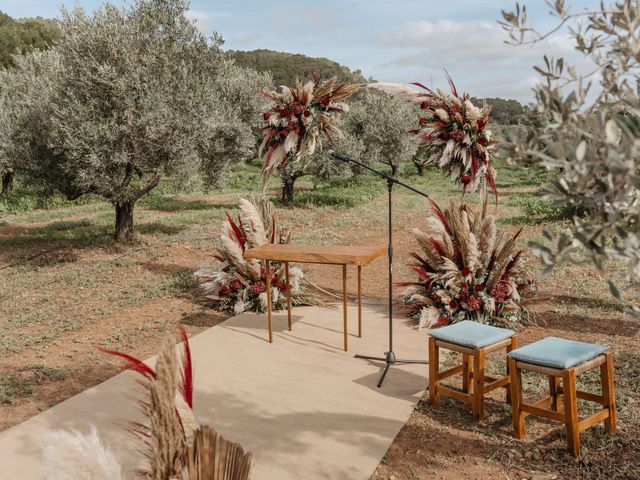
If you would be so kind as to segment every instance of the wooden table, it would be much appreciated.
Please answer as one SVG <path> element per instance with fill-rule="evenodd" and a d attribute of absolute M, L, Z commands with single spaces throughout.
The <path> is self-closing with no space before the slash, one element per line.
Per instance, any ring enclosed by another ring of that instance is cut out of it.
<path fill-rule="evenodd" d="M 358 336 L 362 337 L 362 287 L 361 272 L 362 266 L 367 265 L 385 253 L 387 249 L 383 246 L 318 246 L 295 244 L 265 244 L 245 251 L 244 257 L 250 259 L 257 259 L 265 261 L 269 342 L 273 343 L 272 326 L 271 274 L 270 261 L 279 261 L 285 264 L 286 283 L 289 284 L 289 262 L 342 265 L 343 273 L 343 317 L 344 339 L 344 350 L 348 351 L 347 302 L 347 294 L 346 290 L 347 278 L 347 265 L 356 265 L 358 273 Z M 292 330 L 291 301 L 290 289 L 287 293 L 288 325 L 288 330 Z"/>

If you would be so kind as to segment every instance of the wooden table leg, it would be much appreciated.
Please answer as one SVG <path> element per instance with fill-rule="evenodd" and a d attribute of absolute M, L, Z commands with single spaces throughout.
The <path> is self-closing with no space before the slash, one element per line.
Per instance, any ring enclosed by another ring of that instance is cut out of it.
<path fill-rule="evenodd" d="M 358 337 L 362 337 L 362 287 L 361 270 L 362 268 L 359 264 L 357 268 L 358 276 Z"/>
<path fill-rule="evenodd" d="M 348 351 L 348 332 L 347 309 L 347 267 L 345 263 L 343 266 L 343 312 L 344 346 L 344 351 Z"/>
<path fill-rule="evenodd" d="M 286 294 L 287 298 L 288 318 L 288 330 L 291 331 L 292 329 L 292 316 L 291 293 L 291 289 L 289 273 L 289 263 L 285 261 L 285 268 L 286 286 L 287 290 Z"/>
<path fill-rule="evenodd" d="M 268 330 L 269 342 L 271 343 L 273 342 L 272 327 L 272 310 L 271 287 L 271 275 L 270 264 L 269 260 L 265 260 L 266 280 L 267 305 L 268 325 Z"/>

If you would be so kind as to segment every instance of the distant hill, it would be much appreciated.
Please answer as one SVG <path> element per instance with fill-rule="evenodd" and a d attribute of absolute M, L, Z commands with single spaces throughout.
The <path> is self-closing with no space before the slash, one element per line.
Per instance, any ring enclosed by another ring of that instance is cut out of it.
<path fill-rule="evenodd" d="M 26 53 L 36 49 L 42 49 L 47 48 L 57 41 L 59 37 L 59 28 L 56 20 L 37 18 L 14 19 L 5 13 L 0 12 L 0 68 L 12 65 L 12 55 L 19 52 Z"/>
<path fill-rule="evenodd" d="M 473 98 L 472 101 L 475 105 L 480 106 L 486 105 L 491 106 L 491 116 L 492 122 L 503 125 L 527 124 L 530 120 L 530 113 L 527 108 L 514 99 L 490 98 Z"/>
<path fill-rule="evenodd" d="M 234 59 L 237 64 L 243 67 L 249 67 L 259 71 L 271 71 L 276 86 L 293 84 L 297 77 L 301 80 L 312 77 L 314 72 L 325 78 L 336 76 L 340 82 L 367 82 L 360 70 L 352 71 L 347 67 L 326 58 L 315 58 L 300 54 L 295 54 L 264 49 L 249 51 L 239 51 L 231 50 L 226 53 L 230 58 Z"/>

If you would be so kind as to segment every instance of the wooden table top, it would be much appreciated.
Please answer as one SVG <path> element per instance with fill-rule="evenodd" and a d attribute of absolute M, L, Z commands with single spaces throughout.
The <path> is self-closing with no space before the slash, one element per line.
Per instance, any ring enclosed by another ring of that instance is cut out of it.
<path fill-rule="evenodd" d="M 324 246 L 293 244 L 263 244 L 263 245 L 247 250 L 244 255 L 245 258 L 268 260 L 287 262 L 315 263 L 322 264 L 343 264 L 366 265 L 379 257 L 385 253 L 387 249 L 385 246 Z"/>

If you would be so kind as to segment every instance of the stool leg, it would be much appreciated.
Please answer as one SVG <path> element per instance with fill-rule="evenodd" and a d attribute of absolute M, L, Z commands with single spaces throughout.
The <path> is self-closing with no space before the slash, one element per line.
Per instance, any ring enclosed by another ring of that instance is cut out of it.
<path fill-rule="evenodd" d="M 577 399 L 576 392 L 576 387 L 575 370 L 571 368 L 563 370 L 562 377 L 564 400 L 564 412 L 567 437 L 567 444 L 570 451 L 574 457 L 578 457 L 580 452 L 580 441 L 578 425 Z"/>
<path fill-rule="evenodd" d="M 524 416 L 521 411 L 522 395 L 522 387 L 521 372 L 517 367 L 516 360 L 508 357 L 508 362 L 510 378 L 511 404 L 512 412 L 512 419 L 515 436 L 519 439 L 524 439 L 526 434 Z"/>
<path fill-rule="evenodd" d="M 550 404 L 551 409 L 557 411 L 561 411 L 561 407 L 560 396 L 558 392 L 558 388 L 560 385 L 560 378 L 553 376 L 549 376 L 549 384 L 550 390 L 551 406 Z"/>
<path fill-rule="evenodd" d="M 484 417 L 484 370 L 485 367 L 484 349 L 475 349 L 473 353 L 473 383 L 474 387 L 473 394 L 473 415 L 475 420 L 481 422 Z"/>
<path fill-rule="evenodd" d="M 438 389 L 439 385 L 439 348 L 436 343 L 436 339 L 432 337 L 429 337 L 429 398 L 431 405 L 439 405 L 440 401 Z"/>
<path fill-rule="evenodd" d="M 613 367 L 612 356 L 610 352 L 606 352 L 606 362 L 600 366 L 601 374 L 602 389 L 604 402 L 603 407 L 609 410 L 609 417 L 605 421 L 605 430 L 610 433 L 615 433 L 617 429 L 617 419 L 615 399 L 615 390 L 613 378 Z"/>
<path fill-rule="evenodd" d="M 511 337 L 511 342 L 509 346 L 507 346 L 507 354 L 513 350 L 517 348 L 517 340 L 515 335 Z M 511 389 L 509 384 L 507 385 L 506 386 L 506 402 L 511 405 Z M 510 378 L 509 367 L 509 363 L 507 360 L 506 365 L 506 376 Z"/>
<path fill-rule="evenodd" d="M 473 391 L 472 374 L 472 370 L 473 368 L 470 355 L 462 353 L 463 367 L 463 391 L 466 393 L 470 393 Z"/>

